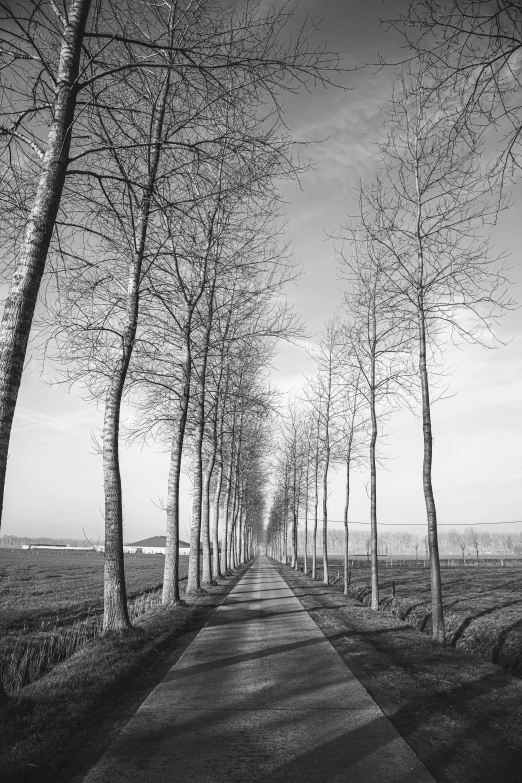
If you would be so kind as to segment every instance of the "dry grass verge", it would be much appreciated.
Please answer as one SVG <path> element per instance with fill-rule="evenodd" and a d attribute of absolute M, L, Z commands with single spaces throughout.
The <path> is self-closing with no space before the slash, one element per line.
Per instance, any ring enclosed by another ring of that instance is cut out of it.
<path fill-rule="evenodd" d="M 509 668 L 515 673 L 522 674 L 522 566 L 516 563 L 504 568 L 499 565 L 463 566 L 459 564 L 455 567 L 442 567 L 443 597 L 447 638 L 449 645 Z M 393 614 L 424 633 L 431 634 L 431 595 L 428 569 L 411 563 L 406 567 L 381 568 L 379 573 L 380 607 L 382 611 Z M 368 605 L 372 601 L 368 567 L 351 569 L 350 595 Z M 342 569 L 335 565 L 329 568 L 330 582 L 338 589 L 344 589 Z M 322 567 L 318 572 L 318 578 L 322 579 Z"/>
<path fill-rule="evenodd" d="M 25 634 L 11 634 L 3 638 L 0 647 L 0 675 L 5 691 L 11 694 L 42 677 L 63 661 L 69 658 L 81 648 L 101 635 L 102 631 L 102 616 L 99 615 L 85 620 L 81 620 L 70 625 L 56 625 L 52 629 L 39 632 L 35 631 Z M 161 605 L 162 588 L 138 595 L 135 599 L 128 602 L 129 617 L 132 624 L 148 611 Z"/>
<path fill-rule="evenodd" d="M 103 556 L 96 552 L 29 550 L 0 550 L 0 677 L 6 691 L 12 693 L 44 676 L 55 666 L 65 660 L 86 644 L 101 634 L 103 606 Z M 151 555 L 126 555 L 125 560 L 129 615 L 132 623 L 145 612 L 160 604 L 164 557 Z M 180 582 L 186 580 L 189 557 L 182 557 L 180 565 Z"/>
<path fill-rule="evenodd" d="M 209 588 L 208 595 L 188 598 L 186 605 L 174 609 L 156 608 L 142 615 L 129 633 L 96 638 L 40 679 L 17 692 L 0 715 L 0 778 L 3 783 L 31 783 L 74 779 L 77 771 L 80 779 L 151 690 L 164 676 L 242 575 L 244 568 L 216 587 Z"/>
<path fill-rule="evenodd" d="M 514 783 L 522 779 L 522 681 L 508 671 L 458 649 L 436 649 L 429 638 L 390 614 L 377 613 L 331 586 L 325 586 L 279 563 L 273 562 L 302 604 L 400 733 L 405 738 L 439 783 Z"/>

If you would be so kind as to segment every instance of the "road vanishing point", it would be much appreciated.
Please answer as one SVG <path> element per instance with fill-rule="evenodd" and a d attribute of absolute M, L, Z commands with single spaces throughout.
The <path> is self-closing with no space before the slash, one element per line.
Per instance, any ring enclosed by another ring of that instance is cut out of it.
<path fill-rule="evenodd" d="M 426 783 L 434 779 L 341 658 L 267 558 L 259 556 L 170 671 L 140 707 L 105 754 L 84 778 L 84 783 L 289 783 Z"/>

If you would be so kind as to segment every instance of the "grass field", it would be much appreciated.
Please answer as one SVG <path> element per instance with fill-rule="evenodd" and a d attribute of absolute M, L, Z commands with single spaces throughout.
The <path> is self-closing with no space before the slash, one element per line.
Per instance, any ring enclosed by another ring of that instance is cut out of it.
<path fill-rule="evenodd" d="M 38 550 L 14 550 L 0 549 L 0 634 L 17 630 L 22 632 L 70 623 L 101 612 L 103 607 L 103 555 L 96 553 L 71 552 Z M 126 586 L 129 599 L 160 586 L 163 579 L 164 557 L 160 555 L 125 555 Z M 186 577 L 188 566 L 188 557 L 183 555 L 180 559 L 180 578 Z"/>
<path fill-rule="evenodd" d="M 0 669 L 5 686 L 12 691 L 37 679 L 85 644 L 99 635 L 103 602 L 103 557 L 100 553 L 38 550 L 4 550 L 0 551 Z M 125 564 L 127 592 L 132 620 L 159 602 L 158 590 L 161 586 L 163 578 L 164 557 L 159 555 L 125 555 Z M 180 578 L 186 578 L 188 567 L 188 557 L 181 557 Z"/>
<path fill-rule="evenodd" d="M 479 655 L 486 659 L 510 668 L 517 673 L 522 673 L 522 566 L 517 563 L 506 565 L 442 566 L 443 595 L 448 642 L 453 646 Z M 402 567 L 381 567 L 379 573 L 380 603 L 383 610 L 394 614 L 420 630 L 431 632 L 429 571 L 421 565 L 410 564 Z M 358 567 L 351 569 L 350 595 L 368 604 L 370 596 L 369 566 L 360 563 Z M 330 581 L 341 589 L 343 585 L 342 558 L 332 558 L 329 563 Z M 322 579 L 322 566 L 319 560 L 318 578 Z M 395 585 L 395 598 L 391 593 Z"/>

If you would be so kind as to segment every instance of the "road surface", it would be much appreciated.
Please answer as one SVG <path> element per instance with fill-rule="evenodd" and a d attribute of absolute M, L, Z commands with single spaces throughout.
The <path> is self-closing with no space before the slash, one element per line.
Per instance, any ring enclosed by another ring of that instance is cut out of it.
<path fill-rule="evenodd" d="M 171 670 L 126 725 L 115 742 L 84 779 L 84 783 L 289 783 L 432 783 L 433 778 L 341 658 L 266 557 L 260 555 Z"/>

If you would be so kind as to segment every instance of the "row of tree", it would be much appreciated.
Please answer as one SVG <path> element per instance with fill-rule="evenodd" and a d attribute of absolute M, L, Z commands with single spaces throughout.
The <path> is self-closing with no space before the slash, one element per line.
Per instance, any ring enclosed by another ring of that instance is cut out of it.
<path fill-rule="evenodd" d="M 407 37 L 409 51 L 386 110 L 384 131 L 379 141 L 375 175 L 360 186 L 358 215 L 344 227 L 338 239 L 340 272 L 346 281 L 344 312 L 329 322 L 314 356 L 318 369 L 307 381 L 301 399 L 289 408 L 282 434 L 276 485 L 267 536 L 269 551 L 287 561 L 289 527 L 293 566 L 297 567 L 298 518 L 303 516 L 307 525 L 311 499 L 312 531 L 312 577 L 316 576 L 316 542 L 319 499 L 322 495 L 322 547 L 325 583 L 328 579 L 328 478 L 332 463 L 346 466 L 346 496 L 344 520 L 345 591 L 348 583 L 350 470 L 357 467 L 369 467 L 371 584 L 373 610 L 379 607 L 377 503 L 378 457 L 388 415 L 400 406 L 419 406 L 423 438 L 422 484 L 426 508 L 431 590 L 433 641 L 445 643 L 436 505 L 432 479 L 433 446 L 432 403 L 444 393 L 444 347 L 449 343 L 473 342 L 491 347 L 498 343 L 495 327 L 499 318 L 512 307 L 503 257 L 492 254 L 486 231 L 506 206 L 506 178 L 517 165 L 521 125 L 519 101 L 519 54 L 522 48 L 522 6 L 501 0 L 488 4 L 473 0 L 446 3 L 435 0 L 412 0 L 406 17 L 393 23 Z M 492 137 L 500 125 L 508 144 L 494 160 L 490 156 Z"/>
<path fill-rule="evenodd" d="M 455 556 L 522 555 L 522 533 L 517 533 L 481 531 L 473 527 L 439 529 L 439 545 L 442 557 Z M 429 556 L 428 539 L 426 535 L 393 530 L 386 533 L 381 530 L 378 539 L 378 552 L 381 557 L 399 557 L 404 555 L 417 560 L 427 560 Z M 350 556 L 369 557 L 371 546 L 370 533 L 362 529 L 353 528 L 353 521 L 350 533 Z M 344 555 L 344 530 L 329 528 L 328 533 L 328 552 L 334 556 Z M 306 540 L 308 554 L 312 553 L 312 542 L 301 524 L 298 530 L 298 552 L 304 554 Z"/>
<path fill-rule="evenodd" d="M 282 287 L 294 275 L 278 222 L 278 183 L 303 169 L 292 160 L 292 140 L 279 118 L 283 93 L 329 77 L 337 58 L 311 43 L 312 27 L 291 32 L 293 12 L 210 0 L 60 0 L 0 1 L 0 81 L 1 250 L 9 287 L 0 328 L 0 507 L 3 497 L 10 433 L 34 314 L 47 355 L 60 370 L 62 382 L 81 385 L 104 410 L 103 435 L 97 446 L 103 457 L 105 516 L 104 633 L 128 628 L 123 549 L 123 503 L 119 456 L 123 404 L 137 412 L 123 434 L 132 439 L 153 440 L 168 447 L 171 456 L 166 503 L 167 531 L 163 603 L 178 604 L 179 491 L 182 462 L 188 463 L 194 480 L 187 592 L 192 594 L 253 555 L 261 528 L 272 395 L 266 375 L 277 338 L 290 338 L 299 329 L 282 296 Z"/>

